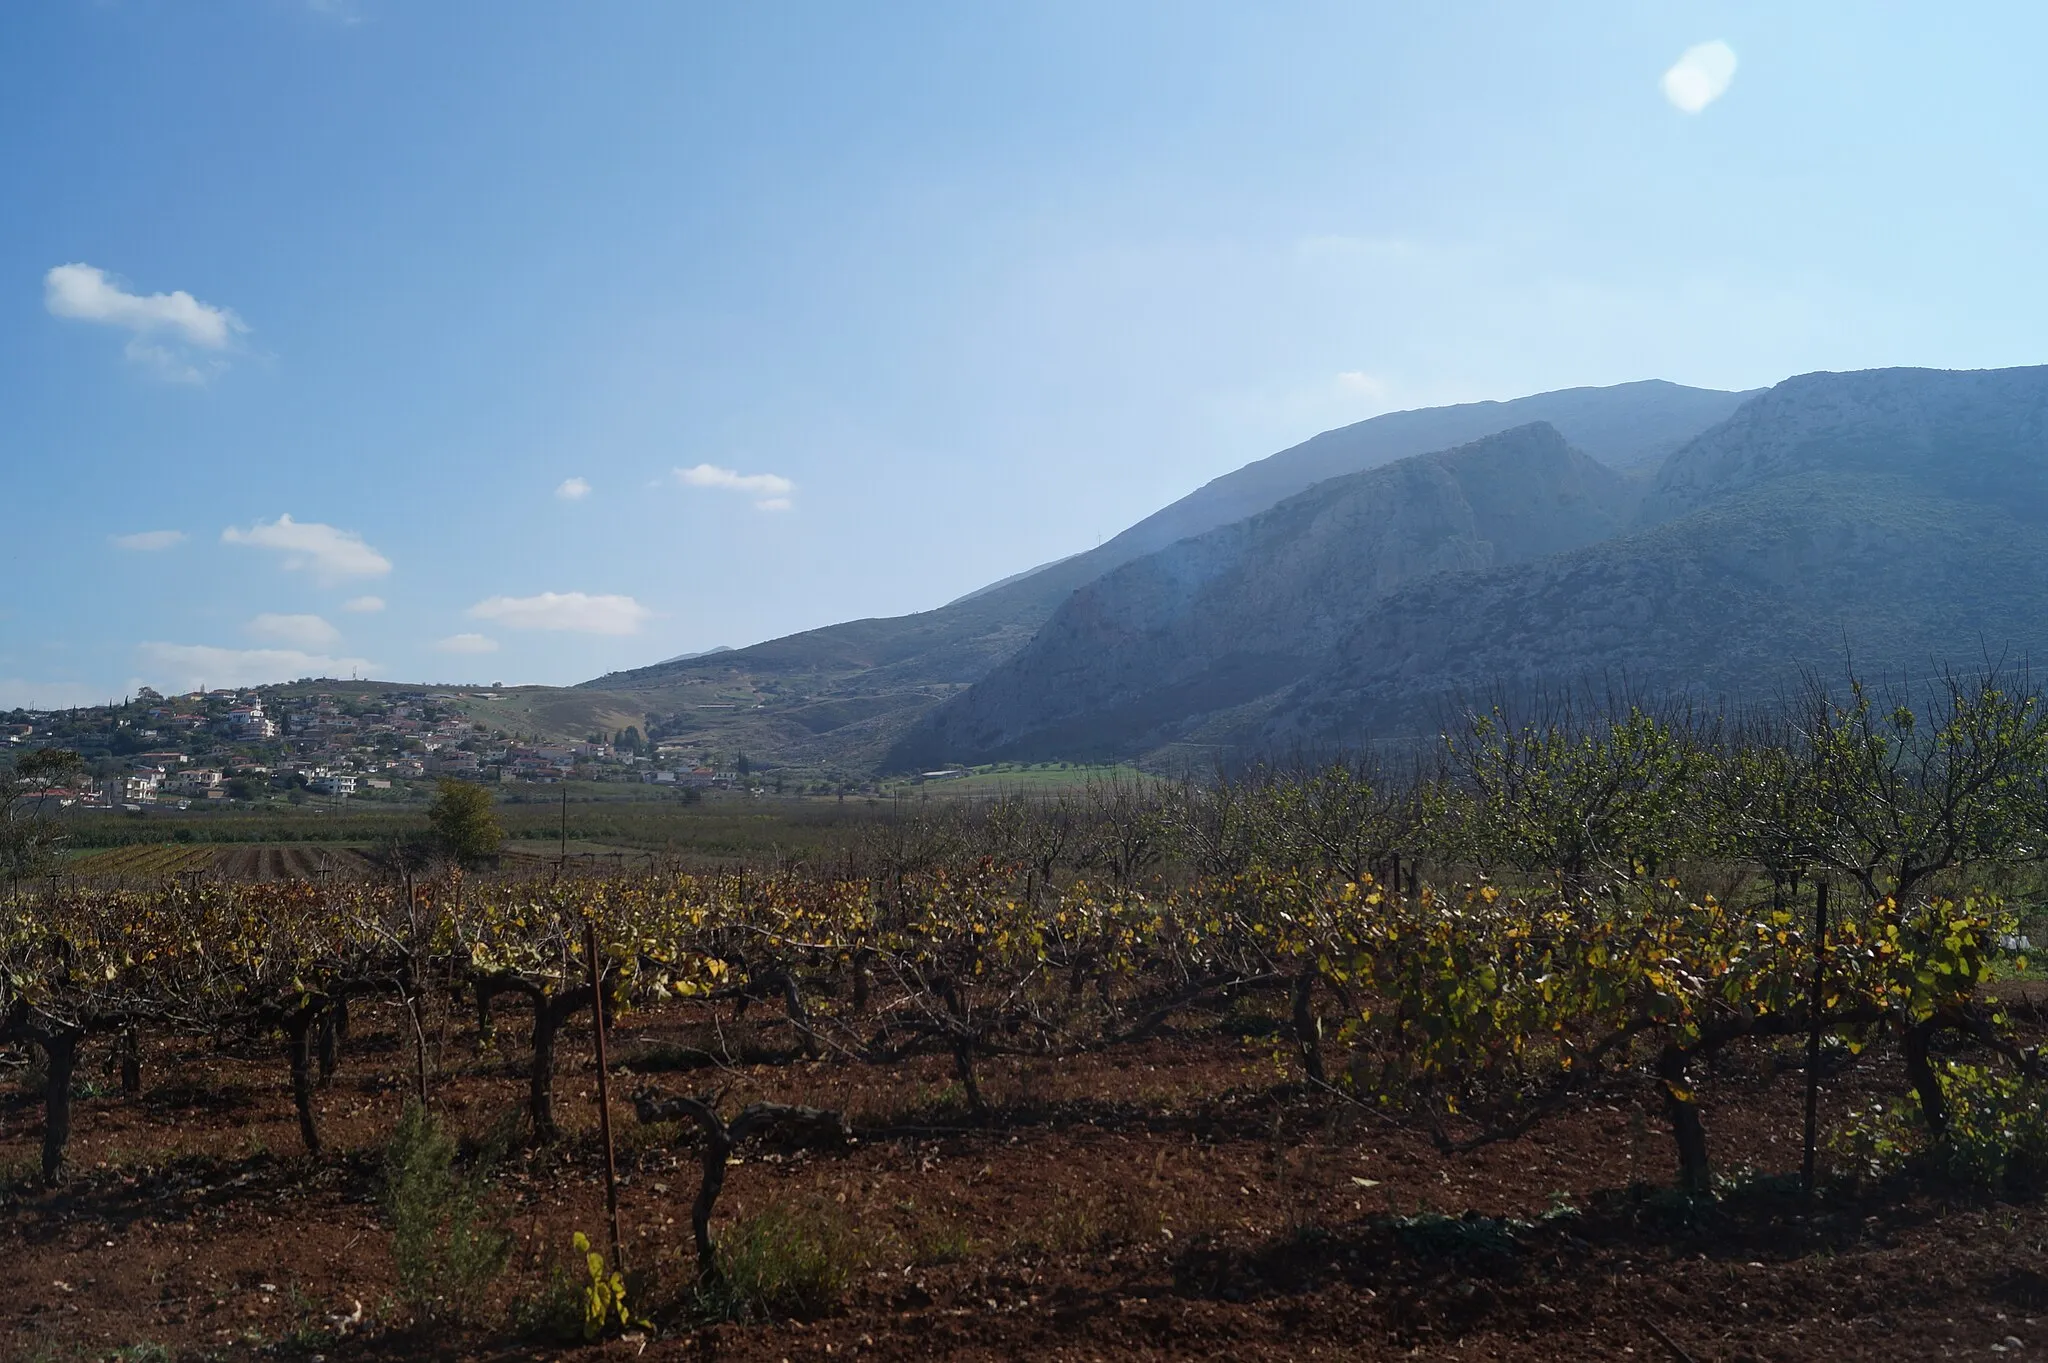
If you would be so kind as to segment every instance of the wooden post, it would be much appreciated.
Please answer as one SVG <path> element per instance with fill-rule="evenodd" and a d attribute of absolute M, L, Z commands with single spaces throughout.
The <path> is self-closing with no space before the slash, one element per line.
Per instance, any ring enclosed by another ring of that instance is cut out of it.
<path fill-rule="evenodd" d="M 592 1001 L 597 1071 L 597 1094 L 600 1130 L 605 1156 L 607 1205 L 609 1220 L 613 1271 L 624 1272 L 618 1201 L 618 1181 L 609 1102 L 609 1080 L 605 1037 L 606 1023 L 598 953 L 598 941 L 595 918 L 586 921 L 586 952 L 593 995 Z"/>
<path fill-rule="evenodd" d="M 1814 955 L 1809 996 L 1809 1031 L 1806 1062 L 1806 1087 L 1804 1117 L 1802 1182 L 1803 1190 L 1811 1197 L 1815 1189 L 1817 1150 L 1817 1113 L 1823 1005 L 1824 967 L 1829 905 L 1829 881 L 1823 877 L 1817 886 L 1813 944 Z"/>

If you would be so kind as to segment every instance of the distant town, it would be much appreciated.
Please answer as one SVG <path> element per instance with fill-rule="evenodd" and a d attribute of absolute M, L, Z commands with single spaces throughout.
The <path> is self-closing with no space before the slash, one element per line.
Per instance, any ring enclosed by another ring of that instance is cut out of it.
<path fill-rule="evenodd" d="M 694 744 L 654 741 L 633 728 L 574 741 L 530 739 L 471 717 L 460 703 L 489 698 L 489 691 L 394 690 L 375 694 L 309 689 L 304 686 L 224 689 L 167 696 L 145 687 L 123 703 L 49 711 L 14 710 L 0 717 L 0 736 L 14 753 L 46 747 L 76 750 L 84 761 L 80 776 L 41 795 L 45 809 L 190 809 L 212 805 L 416 800 L 442 777 L 497 784 L 553 784 L 566 781 L 635 782 L 693 792 L 751 787 L 751 768 L 744 754 L 718 755 Z"/>

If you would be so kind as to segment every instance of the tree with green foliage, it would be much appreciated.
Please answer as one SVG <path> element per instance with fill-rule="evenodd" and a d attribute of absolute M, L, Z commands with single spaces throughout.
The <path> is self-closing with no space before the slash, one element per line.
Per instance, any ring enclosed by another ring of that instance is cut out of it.
<path fill-rule="evenodd" d="M 1795 721 L 1805 740 L 1820 829 L 1816 860 L 1853 877 L 1869 899 L 1910 897 L 1930 876 L 1995 860 L 2038 860 L 2043 809 L 2043 772 L 2048 770 L 2048 710 L 2026 678 L 1988 668 L 1978 675 L 1941 674 L 1916 688 L 1850 679 L 1845 696 L 1810 680 Z"/>
<path fill-rule="evenodd" d="M 491 793 L 480 785 L 444 777 L 438 783 L 438 792 L 428 811 L 430 823 L 436 837 L 451 857 L 468 869 L 487 864 L 496 859 L 504 837 L 503 829 L 495 813 Z"/>
<path fill-rule="evenodd" d="M 84 764 L 78 753 L 69 749 L 43 748 L 23 754 L 10 773 L 0 773 L 0 874 L 15 881 L 41 874 L 53 867 L 56 847 L 61 835 L 46 813 L 51 792 L 82 773 Z"/>
<path fill-rule="evenodd" d="M 1688 713 L 1652 714 L 1633 704 L 1616 705 L 1585 718 L 1563 698 L 1553 698 L 1535 721 L 1515 722 L 1499 708 L 1469 717 L 1465 733 L 1447 738 L 1444 757 L 1451 776 L 1452 806 L 1445 829 L 1449 843 L 1484 866 L 1506 865 L 1523 872 L 1551 872 L 1567 890 L 1582 890 L 1598 873 L 1653 874 L 1673 857 L 1699 851 L 1704 818 L 1702 793 L 1712 766 L 1713 740 Z"/>

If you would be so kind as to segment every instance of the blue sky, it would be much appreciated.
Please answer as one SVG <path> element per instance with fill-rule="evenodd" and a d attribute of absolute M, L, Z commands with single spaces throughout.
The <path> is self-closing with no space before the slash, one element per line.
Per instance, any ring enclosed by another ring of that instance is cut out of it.
<path fill-rule="evenodd" d="M 130 691 L 354 670 L 399 679 L 571 682 L 680 652 L 928 606 L 1099 540 L 1218 474 L 1326 428 L 1385 410 L 1648 377 L 1741 388 L 1816 369 L 2039 363 L 2048 301 L 2039 129 L 2048 124 L 2048 18 L 2035 6 L 1528 4 L 555 5 L 381 0 L 62 1 L 0 7 L 0 443 L 9 590 L 0 595 L 0 705 L 80 703 Z"/>

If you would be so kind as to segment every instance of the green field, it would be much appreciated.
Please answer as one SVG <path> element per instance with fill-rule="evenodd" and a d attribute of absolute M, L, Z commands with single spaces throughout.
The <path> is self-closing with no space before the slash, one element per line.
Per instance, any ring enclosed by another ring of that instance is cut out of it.
<path fill-rule="evenodd" d="M 673 790 L 614 782 L 494 788 L 508 865 L 552 862 L 566 851 L 572 864 L 626 863 L 649 858 L 728 864 L 764 864 L 838 857 L 876 823 L 915 815 L 921 806 L 1005 797 L 1046 798 L 1108 783 L 1137 784 L 1150 779 L 1131 766 L 1039 764 L 984 767 L 963 778 L 891 783 L 880 796 L 792 796 L 716 790 L 689 801 Z M 425 804 L 377 802 L 151 811 L 145 814 L 85 813 L 65 819 L 67 866 L 77 876 L 134 879 L 207 871 L 252 880 L 331 869 L 362 872 L 379 846 L 425 829 Z"/>
<path fill-rule="evenodd" d="M 855 823 L 886 815 L 899 802 L 872 798 L 780 798 L 717 791 L 698 802 L 686 802 L 668 791 L 656 796 L 641 786 L 572 784 L 542 793 L 530 787 L 496 804 L 508 856 L 519 858 L 557 856 L 565 827 L 572 857 L 651 853 L 691 860 L 762 862 L 826 854 L 843 845 Z M 90 813 L 65 819 L 66 847 L 72 867 L 125 875 L 198 868 L 205 859 L 172 856 L 179 849 L 280 847 L 360 852 L 425 829 L 425 805 L 385 809 L 288 807 L 251 811 L 152 812 L 145 815 Z"/>
<path fill-rule="evenodd" d="M 1100 765 L 1045 763 L 1041 764 L 1002 764 L 971 768 L 969 776 L 934 780 L 894 780 L 884 783 L 884 792 L 893 796 L 945 798 L 1048 795 L 1083 789 L 1093 783 L 1148 783 L 1156 778 L 1130 764 Z"/>

